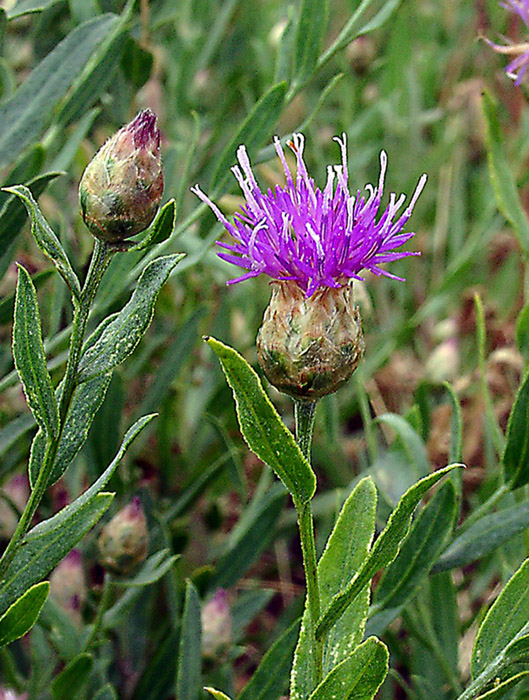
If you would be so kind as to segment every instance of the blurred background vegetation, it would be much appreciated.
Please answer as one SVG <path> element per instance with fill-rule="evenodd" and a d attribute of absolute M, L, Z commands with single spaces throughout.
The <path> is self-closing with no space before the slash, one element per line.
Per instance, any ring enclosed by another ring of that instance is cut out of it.
<path fill-rule="evenodd" d="M 267 278 L 225 288 L 237 271 L 217 258 L 214 243 L 224 233 L 212 215 L 188 190 L 196 181 L 230 214 L 243 200 L 229 171 L 238 143 L 246 141 L 262 183 L 281 182 L 281 170 L 270 147 L 271 136 L 304 131 L 309 172 L 323 186 L 327 164 L 340 162 L 334 134 L 348 134 L 350 178 L 359 188 L 378 179 L 380 149 L 388 151 L 387 191 L 411 193 L 423 171 L 430 177 L 409 224 L 417 234 L 407 247 L 422 253 L 391 265 L 407 282 L 368 277 L 356 287 L 368 347 L 362 367 L 344 389 L 320 402 L 313 454 L 320 487 L 315 502 L 319 545 L 323 545 L 339 506 L 361 474 L 372 473 L 379 490 L 380 523 L 412 482 L 462 452 L 454 442 L 457 401 L 462 407 L 463 516 L 488 498 L 497 484 L 502 435 L 524 365 L 523 345 L 515 343 L 516 319 L 524 304 L 525 266 L 517 238 L 498 212 L 488 170 L 481 96 L 485 87 L 496 97 L 507 156 L 524 203 L 528 203 L 529 114 L 524 87 L 518 88 L 503 74 L 504 61 L 479 36 L 523 38 L 523 27 L 494 0 L 395 0 L 370 2 L 360 24 L 366 33 L 307 70 L 293 70 L 299 4 L 280 0 L 145 0 L 127 5 L 119 0 L 4 0 L 0 23 L 0 169 L 2 184 L 32 182 L 42 207 L 80 272 L 84 272 L 93 243 L 78 214 L 77 185 L 84 167 L 104 140 L 145 106 L 156 111 L 162 133 L 167 200 L 174 197 L 178 206 L 177 233 L 159 250 L 188 253 L 160 295 L 153 324 L 137 352 L 116 373 L 86 445 L 64 478 L 51 490 L 40 515 L 49 516 L 80 492 L 112 459 L 124 429 L 139 415 L 158 410 L 159 416 L 134 443 L 112 486 L 119 493 L 113 512 L 139 494 L 148 516 L 152 552 L 166 546 L 181 557 L 173 569 L 153 586 L 130 588 L 111 609 L 99 669 L 124 698 L 162 700 L 173 697 L 184 580 L 190 576 L 205 600 L 220 588 L 227 590 L 232 631 L 204 662 L 204 682 L 234 694 L 244 686 L 272 641 L 302 612 L 304 585 L 294 514 L 283 490 L 244 445 L 238 431 L 231 394 L 214 357 L 200 339 L 206 332 L 234 346 L 256 365 L 254 341 L 270 292 Z M 383 636 L 392 653 L 392 674 L 380 693 L 381 698 L 455 697 L 450 674 L 466 679 L 475 615 L 494 590 L 521 562 L 529 545 L 523 533 L 476 563 L 417 582 L 404 612 Z M 9 340 L 17 259 L 36 277 L 52 368 L 64 363 L 71 312 L 64 285 L 32 242 L 22 207 L 0 192 L 0 292 L 0 476 L 16 504 L 15 475 L 24 473 L 33 426 L 13 369 Z M 6 685 L 30 672 L 32 698 L 45 697 L 50 677 L 67 659 L 46 615 L 29 636 L 0 659 Z M 97 309 L 105 314 L 125 303 L 146 253 L 131 253 L 114 258 L 97 298 Z M 92 619 L 102 577 L 94 551 L 95 532 L 81 543 L 88 591 L 81 619 Z M 357 0 L 331 0 L 321 42 L 323 56 L 359 6 Z M 267 94 L 270 103 L 259 125 L 233 142 L 253 106 Z M 426 619 L 444 653 L 448 675 L 419 632 Z M 291 427 L 291 402 L 270 388 L 270 396 Z M 1 506 L 3 536 L 10 534 L 10 510 Z M 481 297 L 484 326 L 476 322 L 475 294 Z M 505 495 L 506 507 L 519 496 Z"/>

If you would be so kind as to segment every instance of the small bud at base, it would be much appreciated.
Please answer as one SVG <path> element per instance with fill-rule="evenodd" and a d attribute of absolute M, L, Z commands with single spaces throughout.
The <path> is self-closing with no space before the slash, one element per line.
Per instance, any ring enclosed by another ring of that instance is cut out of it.
<path fill-rule="evenodd" d="M 280 391 L 300 400 L 313 401 L 336 391 L 348 380 L 358 365 L 364 352 L 364 347 L 359 310 L 353 305 L 351 284 L 337 289 L 329 288 L 318 290 L 309 299 L 295 282 L 287 281 L 273 282 L 273 293 L 257 337 L 257 352 L 260 365 L 271 384 Z"/>

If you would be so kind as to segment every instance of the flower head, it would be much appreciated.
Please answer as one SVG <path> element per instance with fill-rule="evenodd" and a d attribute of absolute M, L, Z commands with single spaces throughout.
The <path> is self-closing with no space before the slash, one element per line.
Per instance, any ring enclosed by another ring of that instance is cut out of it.
<path fill-rule="evenodd" d="M 506 45 L 502 45 L 496 44 L 485 38 L 485 41 L 497 52 L 509 55 L 514 57 L 504 70 L 508 76 L 514 80 L 517 87 L 521 83 L 529 67 L 529 42 L 525 42 L 517 44 L 510 42 Z M 529 30 L 529 0 L 506 0 L 500 3 L 501 6 L 520 16 Z"/>
<path fill-rule="evenodd" d="M 160 133 L 158 129 L 156 115 L 149 110 L 143 110 L 128 124 L 123 127 L 105 143 L 90 162 L 84 172 L 79 187 L 79 194 L 82 216 L 91 233 L 100 239 L 112 242 L 121 241 L 142 231 L 150 225 L 154 218 L 162 197 L 164 182 L 160 150 Z"/>
<path fill-rule="evenodd" d="M 382 211 L 381 206 L 388 155 L 382 151 L 380 158 L 381 169 L 378 186 L 367 184 L 364 193 L 360 190 L 350 192 L 347 163 L 346 135 L 335 139 L 341 148 L 341 164 L 328 167 L 327 184 L 321 191 L 308 174 L 303 158 L 304 138 L 302 134 L 294 134 L 290 146 L 296 156 L 297 171 L 294 179 L 287 163 L 280 140 L 274 139 L 275 148 L 285 173 L 285 184 L 263 192 L 256 181 L 245 146 L 240 146 L 237 152 L 238 164 L 232 170 L 246 198 L 246 202 L 235 215 L 233 222 L 228 221 L 217 206 L 196 186 L 190 189 L 201 199 L 207 203 L 234 239 L 233 243 L 217 242 L 225 251 L 218 256 L 247 270 L 246 274 L 229 282 L 235 283 L 264 273 L 278 281 L 294 281 L 309 298 L 319 289 L 344 287 L 352 279 L 362 279 L 360 273 L 364 270 L 398 279 L 379 265 L 417 253 L 396 251 L 415 234 L 403 231 L 426 181 L 426 175 L 422 176 L 406 208 L 399 214 L 406 200 L 406 195 L 390 194 L 389 203 Z"/>

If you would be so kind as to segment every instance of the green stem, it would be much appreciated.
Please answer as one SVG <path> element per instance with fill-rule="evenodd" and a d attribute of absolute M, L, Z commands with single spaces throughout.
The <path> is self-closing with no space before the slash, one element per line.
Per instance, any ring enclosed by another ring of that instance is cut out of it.
<path fill-rule="evenodd" d="M 317 640 L 315 632 L 321 611 L 320 593 L 318 579 L 317 562 L 311 502 L 303 503 L 294 498 L 294 505 L 296 509 L 303 557 L 307 591 L 307 598 L 310 621 L 310 636 L 315 665 L 316 685 L 321 682 L 323 673 L 323 640 Z M 310 461 L 310 454 L 313 432 L 316 402 L 309 402 L 295 401 L 295 409 L 296 439 L 305 457 Z"/>
<path fill-rule="evenodd" d="M 93 300 L 104 273 L 110 261 L 112 250 L 109 245 L 96 239 L 91 262 L 79 301 L 74 300 L 74 316 L 67 363 L 59 405 L 60 425 L 59 433 L 55 439 L 48 438 L 42 463 L 36 480 L 25 508 L 19 520 L 15 531 L 0 560 L 0 578 L 4 575 L 16 552 L 23 538 L 29 529 L 31 522 L 47 488 L 50 476 L 52 472 L 61 439 L 65 421 L 76 385 L 78 367 L 81 356 L 87 320 Z"/>
<path fill-rule="evenodd" d="M 105 572 L 103 587 L 96 614 L 90 633 L 83 647 L 83 652 L 88 651 L 91 647 L 97 643 L 101 631 L 104 614 L 106 612 L 111 597 L 112 587 L 112 578 L 109 572 Z"/>

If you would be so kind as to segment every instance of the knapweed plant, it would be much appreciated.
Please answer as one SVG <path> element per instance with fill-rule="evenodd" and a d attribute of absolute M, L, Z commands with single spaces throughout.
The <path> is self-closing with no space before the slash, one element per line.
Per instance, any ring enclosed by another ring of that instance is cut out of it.
<path fill-rule="evenodd" d="M 308 174 L 303 157 L 304 136 L 296 133 L 289 144 L 296 157 L 296 175 L 290 171 L 279 138 L 274 145 L 284 170 L 285 183 L 262 193 L 254 174 L 244 145 L 237 152 L 240 165 L 232 168 L 246 199 L 231 224 L 217 207 L 197 186 L 192 190 L 212 208 L 235 242 L 218 244 L 229 251 L 219 256 L 249 271 L 233 283 L 265 273 L 272 278 L 273 293 L 257 338 L 258 361 L 272 385 L 295 400 L 296 438 L 287 430 L 263 389 L 255 372 L 235 350 L 210 337 L 206 340 L 218 357 L 234 394 L 241 431 L 251 449 L 274 470 L 291 495 L 297 514 L 307 589 L 306 604 L 293 662 L 290 689 L 291 700 L 333 700 L 337 698 L 373 698 L 389 670 L 386 646 L 374 636 L 363 641 L 370 600 L 370 580 L 384 566 L 399 566 L 398 551 L 408 532 L 413 512 L 427 490 L 459 465 L 450 465 L 419 481 L 404 494 L 383 531 L 373 543 L 377 495 L 371 478 L 361 479 L 343 505 L 321 557 L 317 560 L 311 502 L 316 492 L 316 476 L 310 464 L 311 443 L 317 400 L 341 388 L 357 368 L 364 350 L 359 309 L 353 305 L 352 285 L 364 270 L 394 276 L 379 265 L 413 254 L 399 249 L 415 234 L 403 231 L 427 179 L 424 174 L 405 209 L 406 196 L 391 194 L 386 208 L 381 207 L 387 163 L 386 153 L 381 152 L 379 185 L 352 189 L 349 180 L 345 134 L 340 138 L 341 165 L 329 166 L 325 189 L 318 188 Z M 455 487 L 448 481 L 447 487 L 455 501 Z"/>
<path fill-rule="evenodd" d="M 69 289 L 73 311 L 73 319 L 64 375 L 55 388 L 52 384 L 43 343 L 37 294 L 30 274 L 19 264 L 14 309 L 13 338 L 13 358 L 27 402 L 38 428 L 32 443 L 29 461 L 30 494 L 0 561 L 0 635 L 3 645 L 23 636 L 34 624 L 46 600 L 51 585 L 42 581 L 98 521 L 110 505 L 114 494 L 104 491 L 130 443 L 155 415 L 148 415 L 137 420 L 126 433 L 117 454 L 108 467 L 88 489 L 53 516 L 32 527 L 32 520 L 47 490 L 61 478 L 85 443 L 93 420 L 105 397 L 114 369 L 134 351 L 148 327 L 159 291 L 183 255 L 172 255 L 155 258 L 145 266 L 129 302 L 120 310 L 103 318 L 87 337 L 86 330 L 97 292 L 106 270 L 114 256 L 143 250 L 168 237 L 174 226 L 174 201 L 169 202 L 156 216 L 161 202 L 164 181 L 156 116 L 150 110 L 144 110 L 106 142 L 86 168 L 79 187 L 80 206 L 84 222 L 95 237 L 92 257 L 83 284 L 79 279 L 58 237 L 48 224 L 28 188 L 21 185 L 6 189 L 23 202 L 31 219 L 32 232 L 40 249 L 53 263 Z M 147 550 L 146 533 L 142 535 L 141 506 L 138 502 L 126 509 L 107 525 L 100 539 L 101 561 L 106 568 L 124 573 L 145 558 Z M 99 614 L 82 647 L 87 653 L 96 640 L 101 619 Z M 131 242 L 130 237 L 141 233 L 139 240 Z"/>

